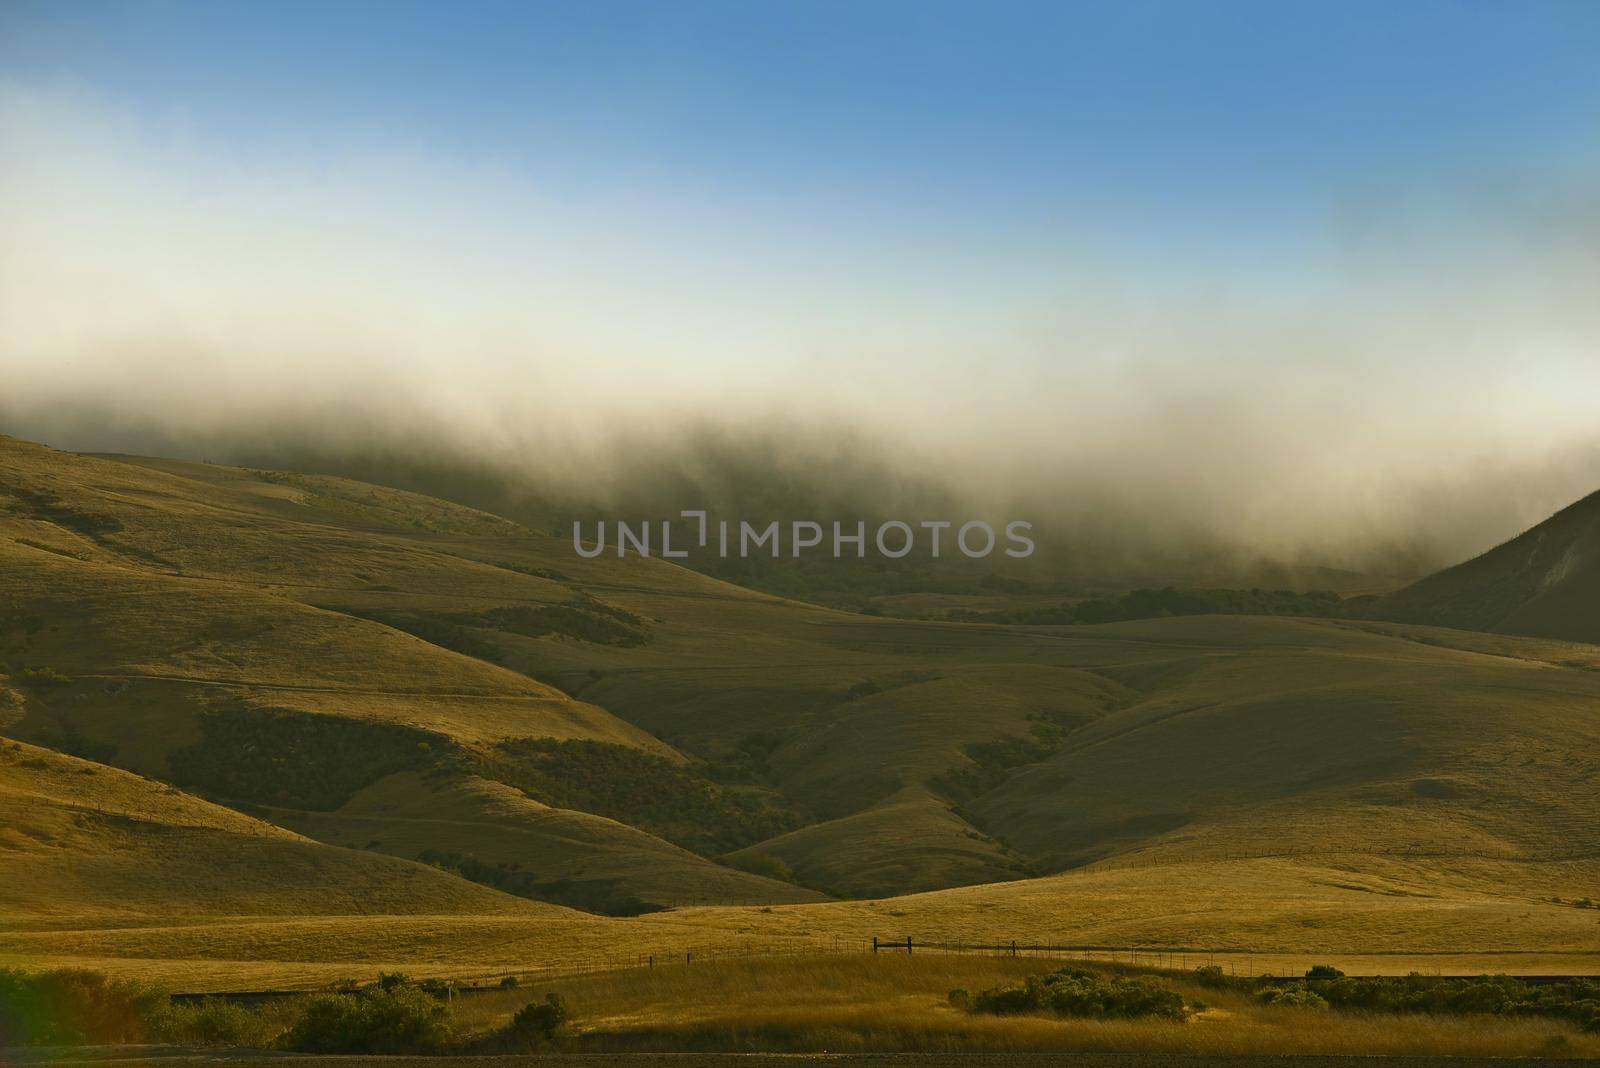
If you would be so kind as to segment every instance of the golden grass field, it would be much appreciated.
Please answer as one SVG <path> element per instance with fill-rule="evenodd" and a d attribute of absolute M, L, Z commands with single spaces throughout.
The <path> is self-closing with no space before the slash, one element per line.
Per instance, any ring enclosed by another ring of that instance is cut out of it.
<path fill-rule="evenodd" d="M 1171 983 L 1189 999 L 1209 1006 L 1187 1022 L 1083 1020 L 984 1016 L 950 1006 L 946 995 L 955 986 L 975 991 L 1050 969 L 1040 961 L 971 957 L 879 957 L 750 960 L 579 977 L 458 999 L 457 1016 L 464 1028 L 486 1030 L 500 1025 L 535 992 L 558 991 L 577 1014 L 571 1048 L 587 1051 L 710 1050 L 730 1051 L 1080 1052 L 1240 1055 L 1258 1053 L 1415 1056 L 1591 1057 L 1600 1055 L 1600 1038 L 1549 1020 L 1481 1020 L 1319 1013 L 1260 1005 L 1244 995 L 1201 988 L 1175 976 Z"/>
<path fill-rule="evenodd" d="M 170 461 L 79 456 L 0 438 L 0 695 L 0 878 L 0 963 L 81 965 L 194 990 L 305 988 L 388 970 L 472 978 L 611 967 L 694 952 L 704 961 L 765 949 L 839 951 L 807 968 L 912 968 L 856 975 L 896 978 L 852 1026 L 862 1035 L 897 1004 L 931 1041 L 981 1041 L 932 999 L 946 969 L 1031 967 L 964 957 L 895 964 L 859 953 L 873 936 L 922 942 L 1039 944 L 1209 954 L 1257 972 L 1327 960 L 1353 971 L 1600 972 L 1600 912 L 1575 903 L 1600 896 L 1600 646 L 1395 623 L 1210 616 L 1075 627 L 1001 626 L 864 617 L 743 590 L 656 559 L 577 559 L 568 542 L 467 508 L 345 480 Z M 169 756 L 198 739 L 201 717 L 234 709 L 284 709 L 429 730 L 472 753 L 516 737 L 595 739 L 680 761 L 717 759 L 767 731 L 766 783 L 807 815 L 805 826 L 738 851 L 782 859 L 802 886 L 737 870 L 617 820 L 542 804 L 479 774 L 397 772 L 365 785 L 333 809 L 258 804 L 242 810 L 170 786 Z M 456 615 L 595 599 L 637 618 L 646 640 L 631 647 L 477 627 L 500 663 L 462 654 L 368 618 L 383 613 Z M 426 849 L 457 851 L 557 880 L 602 880 L 668 910 L 634 918 L 607 917 L 504 893 L 414 861 Z M 938 785 L 950 771 L 975 768 L 974 747 L 1027 737 L 1042 717 L 1067 725 L 1064 743 L 957 806 Z M 650 1021 L 651 976 L 631 972 L 561 981 L 614 984 L 615 1017 Z M 785 957 L 754 957 L 724 973 L 678 972 L 680 982 L 737 982 L 738 968 L 782 970 Z M 1318 1036 L 1333 1051 L 1402 1038 L 1374 1029 Z M 1107 1045 L 1127 1039 L 1083 1026 L 1071 1041 Z M 1539 1036 L 1506 1032 L 1504 1049 L 1529 1049 Z M 899 1004 L 889 987 L 925 975 Z M 1173 1034 L 1219 1035 L 1214 1019 Z M 1431 1048 L 1458 1048 L 1441 1022 Z M 52 751 L 71 738 L 92 760 Z M 23 678 L 43 666 L 60 679 Z"/>

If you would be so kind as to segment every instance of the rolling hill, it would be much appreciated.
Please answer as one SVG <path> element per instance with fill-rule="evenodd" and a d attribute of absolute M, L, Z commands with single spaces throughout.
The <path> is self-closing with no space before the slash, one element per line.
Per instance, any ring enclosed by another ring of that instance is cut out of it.
<path fill-rule="evenodd" d="M 90 922 L 113 926 L 246 914 L 260 916 L 474 913 L 511 915 L 560 914 L 563 910 L 502 895 L 413 862 L 328 846 L 134 774 L 16 742 L 0 742 L 0 845 L 8 878 L 0 881 L 0 913 L 54 926 Z"/>
<path fill-rule="evenodd" d="M 1404 622 L 1205 615 L 1064 627 L 866 617 L 742 589 L 659 559 L 577 558 L 569 542 L 486 513 L 344 479 L 143 458 L 81 456 L 0 438 L 0 731 L 37 759 L 96 771 L 55 775 L 50 811 L 77 811 L 97 781 L 125 783 L 146 803 L 206 814 L 210 856 L 250 873 L 264 848 L 315 859 L 350 910 L 319 909 L 311 882 L 287 882 L 278 908 L 264 907 L 260 884 L 204 883 L 185 852 L 152 853 L 144 825 L 129 828 L 123 871 L 219 888 L 203 908 L 68 874 L 109 862 L 106 838 L 47 830 L 60 854 L 4 910 L 0 955 L 157 962 L 164 973 L 311 982 L 357 962 L 403 962 L 415 972 L 502 968 L 528 956 L 572 960 L 597 949 L 892 935 L 1315 949 L 1577 953 L 1594 943 L 1598 913 L 1573 905 L 1600 892 L 1600 645 Z M 1587 576 L 1588 507 L 1529 545 L 1538 560 L 1571 560 L 1546 592 Z M 1521 598 L 1522 620 L 1542 605 L 1573 634 L 1595 618 L 1579 599 Z M 229 917 L 252 936 L 185 933 L 188 910 Z M 405 872 L 413 898 L 358 889 L 387 871 Z M 126 910 L 159 927 L 135 936 L 111 920 Z M 26 794 L 20 762 L 0 764 L 0 783 Z"/>

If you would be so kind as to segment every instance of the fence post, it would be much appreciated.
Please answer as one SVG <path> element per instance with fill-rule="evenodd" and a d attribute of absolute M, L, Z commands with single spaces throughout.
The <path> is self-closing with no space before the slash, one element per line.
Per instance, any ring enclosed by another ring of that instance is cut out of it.
<path fill-rule="evenodd" d="M 653 969 L 654 965 L 654 958 L 653 954 L 648 957 L 648 967 Z"/>
<path fill-rule="evenodd" d="M 1015 940 L 1013 939 L 1010 946 L 1010 954 L 1014 959 L 1017 955 L 1017 945 Z"/>
<path fill-rule="evenodd" d="M 879 941 L 877 936 L 873 936 L 872 941 L 872 952 L 877 954 L 879 947 L 878 943 Z"/>

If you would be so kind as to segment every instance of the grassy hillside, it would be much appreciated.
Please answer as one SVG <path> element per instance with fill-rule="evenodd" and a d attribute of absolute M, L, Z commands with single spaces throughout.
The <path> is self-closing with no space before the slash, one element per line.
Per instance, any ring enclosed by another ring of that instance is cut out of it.
<path fill-rule="evenodd" d="M 332 811 L 386 776 L 408 771 L 463 776 L 475 753 L 516 738 L 580 739 L 683 762 L 676 750 L 620 718 L 529 677 L 359 616 L 306 603 L 361 591 L 393 605 L 485 603 L 491 606 L 567 605 L 579 593 L 536 574 L 472 562 L 433 544 L 435 538 L 495 533 L 519 540 L 525 532 L 502 520 L 414 496 L 331 480 L 178 464 L 139 465 L 67 454 L 7 439 L 0 443 L 0 562 L 0 662 L 12 668 L 1 713 L 8 734 L 165 779 L 229 802 Z M 615 882 L 602 898 L 653 905 L 714 900 L 794 901 L 794 887 L 733 872 L 655 840 L 653 850 L 676 858 L 671 864 L 638 864 L 640 832 L 605 821 L 591 821 L 585 835 Z M 521 856 L 482 855 L 451 828 L 442 821 L 416 851 L 524 865 L 549 884 L 586 875 L 549 856 L 534 837 Z M 557 887 L 556 900 L 589 900 Z M 684 865 L 699 869 L 700 880 L 684 878 Z"/>
<path fill-rule="evenodd" d="M 569 542 L 466 509 L 346 480 L 161 461 L 80 457 L 4 439 L 0 464 L 0 733 L 177 785 L 376 864 L 423 860 L 428 877 L 469 896 L 434 919 L 298 917 L 232 940 L 169 925 L 137 935 L 93 926 L 24 923 L 0 941 L 0 954 L 57 954 L 179 971 L 310 980 L 381 960 L 432 973 L 558 960 L 764 939 L 862 940 L 870 935 L 1185 945 L 1267 950 L 1575 953 L 1593 945 L 1600 913 L 1572 903 L 1600 896 L 1600 646 L 1415 625 L 1275 616 L 1215 615 L 1067 626 L 872 618 L 751 592 L 656 559 L 576 558 Z M 566 916 L 570 928 L 505 917 L 532 897 L 637 919 Z M 74 889 L 72 908 L 93 916 L 107 899 Z M 248 894 L 215 914 L 254 910 Z M 50 910 L 42 894 L 15 907 Z"/>
<path fill-rule="evenodd" d="M 262 813 L 273 822 L 319 839 L 425 861 L 510 892 L 609 914 L 634 914 L 662 907 L 663 903 L 716 904 L 756 901 L 805 901 L 821 899 L 814 891 L 778 885 L 731 868 L 707 865 L 700 857 L 643 832 L 603 817 L 546 806 L 503 784 L 477 777 L 459 777 L 432 781 L 411 771 L 386 778 L 361 791 L 336 812 L 319 812 L 270 807 Z M 649 886 L 641 886 L 641 873 L 649 873 Z"/>
<path fill-rule="evenodd" d="M 1600 526 L 1600 492 L 1574 504 L 1516 538 L 1472 560 L 1432 576 L 1380 600 L 1370 612 L 1380 618 L 1460 628 L 1600 643 Z"/>
<path fill-rule="evenodd" d="M 118 926 L 234 915 L 270 916 L 463 913 L 558 917 L 561 910 L 496 893 L 411 862 L 321 844 L 252 817 L 201 801 L 169 786 L 130 773 L 17 742 L 0 742 L 0 846 L 6 877 L 0 880 L 0 913 L 6 926 L 66 926 L 88 922 Z"/>
<path fill-rule="evenodd" d="M 1113 670 L 1122 683 L 1145 690 L 1146 698 L 1069 735 L 1061 749 L 968 804 L 977 821 L 1052 868 L 1072 866 L 1127 850 L 1158 848 L 1164 858 L 1349 852 L 1387 856 L 1594 860 L 1600 857 L 1600 793 L 1593 789 L 1600 766 L 1600 674 L 1542 660 L 1489 657 L 1450 647 L 1451 632 L 1387 633 L 1360 627 L 1247 620 L 1198 628 L 1176 620 L 1118 625 L 1113 633 L 1129 642 L 1212 641 L 1214 653 L 1186 664 L 1181 678 L 1169 676 L 1167 666 L 1126 665 Z M 1220 649 L 1225 637 L 1252 648 Z M 1544 650 L 1564 661 L 1570 650 Z M 1425 635 L 1439 645 L 1405 640 Z"/>

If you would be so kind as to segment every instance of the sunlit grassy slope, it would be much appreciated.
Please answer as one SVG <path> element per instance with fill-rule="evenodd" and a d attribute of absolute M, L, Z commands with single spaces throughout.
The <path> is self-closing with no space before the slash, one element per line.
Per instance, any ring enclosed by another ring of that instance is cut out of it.
<path fill-rule="evenodd" d="M 172 775 L 171 753 L 197 742 L 202 713 L 291 710 L 424 730 L 472 748 L 515 737 L 583 738 L 632 746 L 679 761 L 679 754 L 642 730 L 536 680 L 379 624 L 307 604 L 321 595 L 375 590 L 380 598 L 463 603 L 468 596 L 494 603 L 568 599 L 572 593 L 547 579 L 471 562 L 434 545 L 433 538 L 490 531 L 516 540 L 521 529 L 492 517 L 398 493 L 313 478 L 298 484 L 202 465 L 174 465 L 174 471 L 64 454 L 7 439 L 0 446 L 0 569 L 0 657 L 18 670 L 41 666 L 66 680 L 12 680 L 8 732 L 162 778 Z M 632 829 L 579 814 L 557 814 L 488 803 L 484 814 L 469 812 L 475 792 L 459 785 L 424 824 L 390 819 L 369 805 L 344 822 L 324 817 L 306 828 L 340 844 L 388 840 L 391 850 L 481 853 L 485 863 L 516 862 L 542 882 L 588 885 L 604 895 L 659 903 L 806 899 L 796 888 L 722 867 Z M 492 850 L 481 849 L 485 828 L 518 825 Z"/>
<path fill-rule="evenodd" d="M 548 918 L 557 923 L 567 910 L 503 895 L 411 862 L 324 845 L 138 775 L 16 742 L 0 742 L 0 850 L 6 878 L 0 879 L 0 916 L 44 927 L 93 923 L 122 926 L 249 914 L 264 916 L 471 913 Z"/>
<path fill-rule="evenodd" d="M 180 776 L 201 741 L 212 771 L 193 788 L 246 805 L 250 814 L 376 864 L 443 853 L 514 873 L 524 891 L 559 901 L 694 906 L 623 921 L 552 909 L 562 922 L 515 913 L 528 902 L 436 873 L 464 897 L 430 917 L 373 899 L 365 919 L 219 900 L 209 915 L 259 916 L 205 932 L 165 921 L 140 931 L 102 929 L 121 899 L 47 871 L 65 890 L 12 903 L 0 954 L 61 957 L 184 976 L 194 985 L 317 981 L 386 964 L 453 973 L 756 940 L 864 939 L 873 936 L 1364 952 L 1579 954 L 1600 945 L 1600 911 L 1572 905 L 1600 893 L 1600 646 L 1411 625 L 1247 617 L 1198 617 L 1064 628 L 921 622 L 857 616 L 743 590 L 655 559 L 576 558 L 569 541 L 438 501 L 343 480 L 166 461 L 81 457 L 1 438 L 0 445 L 0 732 L 164 780 Z M 499 742 L 529 736 L 616 744 L 781 807 L 790 829 L 734 850 L 734 860 L 803 885 L 748 874 L 685 850 L 626 820 L 543 805 L 493 777 Z M 320 765 L 314 746 L 263 755 L 250 731 L 216 733 L 217 724 L 273 725 L 300 714 L 377 729 Z M 254 754 L 305 796 L 241 796 Z M 858 897 L 913 894 L 881 902 L 823 902 L 821 892 Z"/>

